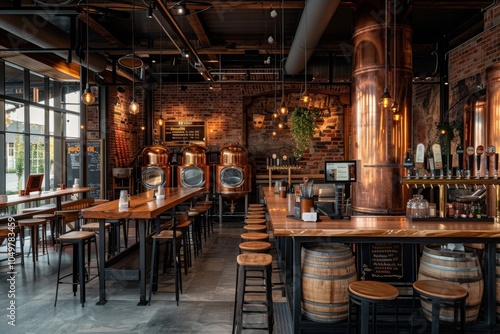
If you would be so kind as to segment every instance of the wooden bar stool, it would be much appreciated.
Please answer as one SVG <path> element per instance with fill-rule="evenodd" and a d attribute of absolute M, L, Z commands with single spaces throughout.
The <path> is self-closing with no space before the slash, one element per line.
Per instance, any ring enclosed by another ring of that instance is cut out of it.
<path fill-rule="evenodd" d="M 153 291 L 157 291 L 158 283 L 157 267 L 159 255 L 159 240 L 167 240 L 167 252 L 171 250 L 172 258 L 174 262 L 174 279 L 176 303 L 179 304 L 179 290 L 182 294 L 182 279 L 181 270 L 178 269 L 181 264 L 180 257 L 180 248 L 182 245 L 182 233 L 179 229 L 175 231 L 177 249 L 174 250 L 172 246 L 173 245 L 172 241 L 174 237 L 174 230 L 164 230 L 159 233 L 152 236 L 153 240 L 151 263 L 150 283 L 149 296 L 149 304 L 151 300 Z M 166 270 L 165 266 L 168 261 L 164 261 L 164 271 Z M 168 253 L 166 253 L 164 258 L 167 258 Z"/>
<path fill-rule="evenodd" d="M 241 241 L 241 242 L 250 241 L 263 241 L 268 242 L 269 240 L 269 236 L 267 233 L 257 232 L 246 232 L 248 233 L 243 233 L 240 235 Z"/>
<path fill-rule="evenodd" d="M 271 247 L 271 243 L 267 242 L 259 241 L 246 241 L 248 242 L 243 242 L 239 244 L 239 246 L 240 254 L 245 253 L 267 253 L 270 251 Z"/>
<path fill-rule="evenodd" d="M 247 224 L 262 224 L 266 225 L 267 224 L 267 220 L 265 219 L 260 218 L 258 219 L 248 219 L 248 218 L 244 220 L 244 223 Z"/>
<path fill-rule="evenodd" d="M 186 212 L 190 220 L 192 220 L 191 229 L 191 238 L 193 246 L 193 251 L 195 260 L 198 254 L 198 253 L 202 251 L 201 223 L 198 217 L 200 214 L 200 212 L 195 210 L 189 209 Z"/>
<path fill-rule="evenodd" d="M 413 283 L 413 287 L 414 297 L 419 297 L 423 312 L 425 318 L 431 321 L 431 334 L 440 334 L 440 321 L 451 324 L 455 327 L 459 324 L 461 333 L 465 333 L 466 304 L 466 300 L 468 296 L 468 291 L 460 285 L 450 282 L 435 280 L 419 280 Z M 413 334 L 413 323 L 411 329 Z"/>
<path fill-rule="evenodd" d="M 352 314 L 351 310 L 353 305 L 357 306 L 360 310 L 357 314 L 357 326 L 360 330 L 359 333 L 365 334 L 369 333 L 370 317 L 371 312 L 372 326 L 373 332 L 377 333 L 376 322 L 376 318 L 377 306 L 381 304 L 389 305 L 394 304 L 396 307 L 395 333 L 398 333 L 398 321 L 397 298 L 399 295 L 399 290 L 393 286 L 383 282 L 373 281 L 356 281 L 349 284 L 348 290 L 349 292 L 349 304 L 348 329 L 350 333 L 351 326 Z"/>
<path fill-rule="evenodd" d="M 14 243 L 12 240 L 8 240 L 8 242 L 14 245 L 13 250 L 14 254 L 13 255 L 13 259 L 11 258 L 9 253 L 6 251 L 7 257 L 0 259 L 0 262 L 5 261 L 9 262 L 5 265 L 0 266 L 0 268 L 10 268 L 10 265 L 14 263 L 10 262 L 17 257 L 17 250 L 16 246 L 18 238 L 20 242 L 20 253 L 21 265 L 24 266 L 24 260 L 23 241 L 20 235 L 20 230 L 19 226 L 14 226 L 10 227 L 6 225 L 2 225 L 4 226 L 0 226 L 0 245 L 6 239 L 8 239 L 14 236 Z"/>
<path fill-rule="evenodd" d="M 243 226 L 243 229 L 247 231 L 248 232 L 261 232 L 265 233 L 267 229 L 266 225 L 256 224 L 247 224 Z"/>
<path fill-rule="evenodd" d="M 272 295 L 272 284 L 271 280 L 272 264 L 272 256 L 268 254 L 256 253 L 245 253 L 237 256 L 237 276 L 234 313 L 233 322 L 233 333 L 241 334 L 243 329 L 250 329 L 243 326 L 243 313 L 255 313 L 266 314 L 267 318 L 267 327 L 257 328 L 251 327 L 252 330 L 257 329 L 263 330 L 267 329 L 268 333 L 272 333 L 274 322 L 274 314 Z M 244 300 L 247 293 L 254 293 L 247 283 L 247 273 L 250 271 L 262 271 L 262 277 L 265 293 L 265 300 L 251 299 Z"/>
<path fill-rule="evenodd" d="M 36 214 L 31 217 L 34 219 L 45 219 L 49 226 L 51 237 L 51 241 L 53 248 L 55 245 L 55 234 L 56 222 L 56 218 L 54 214 L 52 213 L 47 213 L 45 214 Z"/>
<path fill-rule="evenodd" d="M 213 226 L 212 222 L 213 214 L 213 205 L 214 201 L 208 200 L 204 200 L 206 201 L 199 201 L 195 204 L 197 205 L 201 205 L 208 206 L 209 208 L 206 213 L 207 217 L 208 226 L 211 232 L 213 233 Z"/>
<path fill-rule="evenodd" d="M 249 203 L 248 206 L 248 208 L 264 208 L 267 206 L 263 203 Z"/>
<path fill-rule="evenodd" d="M 244 217 L 247 219 L 265 219 L 265 213 L 259 213 L 255 214 L 251 213 L 249 213 Z"/>
<path fill-rule="evenodd" d="M 83 308 L 86 300 L 85 289 L 85 284 L 99 276 L 99 265 L 96 235 L 94 232 L 86 231 L 71 231 L 59 236 L 59 257 L 56 292 L 54 307 L 56 306 L 58 294 L 59 285 L 67 283 L 73 285 L 73 292 L 75 297 L 79 285 L 80 287 L 80 302 Z M 73 245 L 73 268 L 72 273 L 61 277 L 61 267 L 63 247 Z M 91 252 L 91 243 L 93 242 L 95 246 L 95 252 L 97 272 L 94 276 L 91 276 L 90 256 Z M 88 256 L 87 261 L 87 266 L 85 266 L 85 246 L 87 246 L 87 252 Z M 64 279 L 72 275 L 72 282 L 65 282 Z"/>
<path fill-rule="evenodd" d="M 50 260 L 48 254 L 46 235 L 46 219 L 31 219 L 22 219 L 17 221 L 21 231 L 20 231 L 22 239 L 24 245 L 24 228 L 28 228 L 30 231 L 30 247 L 32 251 L 32 259 L 34 264 L 38 259 L 38 246 L 39 230 L 41 227 L 42 233 L 42 251 L 44 255 L 47 250 L 47 256 L 48 264 L 50 264 Z M 29 251 L 28 254 L 29 257 Z"/>

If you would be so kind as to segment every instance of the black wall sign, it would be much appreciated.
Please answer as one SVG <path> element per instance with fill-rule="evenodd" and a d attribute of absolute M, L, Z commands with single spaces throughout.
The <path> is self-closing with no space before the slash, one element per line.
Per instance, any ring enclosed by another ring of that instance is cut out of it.
<path fill-rule="evenodd" d="M 387 244 L 383 243 L 367 244 L 358 244 L 359 248 L 358 261 L 358 275 L 361 280 L 370 280 L 390 282 L 414 282 L 416 279 L 416 256 L 415 246 L 410 244 Z"/>
<path fill-rule="evenodd" d="M 101 185 L 103 181 L 102 150 L 103 149 L 102 140 L 92 140 L 87 142 L 87 165 L 85 168 L 87 175 L 87 185 L 80 184 L 84 186 L 97 188 L 86 195 L 90 198 L 101 198 Z M 79 140 L 69 140 L 65 142 L 65 182 L 67 187 L 73 187 L 75 178 L 79 178 L 80 168 L 80 144 Z"/>
<path fill-rule="evenodd" d="M 177 122 L 165 122 L 165 140 L 164 140 L 167 145 L 172 144 L 176 144 L 201 143 L 205 143 L 206 133 L 206 126 L 204 121 L 181 121 Z"/>

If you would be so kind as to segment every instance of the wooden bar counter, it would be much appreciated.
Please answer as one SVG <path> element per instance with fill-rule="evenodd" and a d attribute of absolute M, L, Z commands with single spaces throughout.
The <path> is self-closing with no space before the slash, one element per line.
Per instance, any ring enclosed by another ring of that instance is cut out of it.
<path fill-rule="evenodd" d="M 204 188 L 199 187 L 195 188 L 184 188 L 165 188 L 165 198 L 160 200 L 154 199 L 154 190 L 150 190 L 130 197 L 130 207 L 124 210 L 118 207 L 119 200 L 112 201 L 86 209 L 82 210 L 82 217 L 86 219 L 98 219 L 99 223 L 99 236 L 105 236 L 105 223 L 106 219 L 136 219 L 139 223 L 139 267 L 134 277 L 139 281 L 140 293 L 140 298 L 139 305 L 147 305 L 146 294 L 146 229 L 147 221 L 151 219 L 157 219 L 159 215 L 169 210 L 174 211 L 176 206 L 197 196 L 204 192 Z M 112 259 L 106 263 L 105 254 L 105 237 L 99 238 L 99 266 L 100 270 L 99 281 L 99 300 L 97 304 L 101 305 L 106 303 L 106 279 L 118 279 L 121 275 L 119 270 L 114 270 L 108 266 L 115 261 Z M 131 271 L 120 271 L 129 275 Z M 173 249 L 175 250 L 175 237 Z M 177 274 L 174 279 L 177 281 Z M 131 277 L 121 277 L 127 279 Z"/>
<path fill-rule="evenodd" d="M 429 243 L 477 243 L 484 244 L 484 286 L 485 292 L 483 300 L 483 321 L 478 321 L 472 326 L 480 332 L 496 333 L 500 332 L 500 324 L 496 323 L 495 279 L 496 257 L 496 244 L 500 242 L 500 224 L 496 222 L 467 222 L 423 221 L 413 222 L 405 217 L 393 216 L 354 216 L 349 220 L 338 219 L 334 220 L 324 216 L 320 216 L 321 222 L 304 222 L 300 220 L 286 217 L 287 207 L 287 200 L 273 193 L 273 188 L 263 187 L 265 199 L 270 215 L 270 228 L 278 241 L 291 242 L 291 254 L 280 254 L 280 257 L 291 258 L 292 262 L 285 268 L 285 283 L 289 283 L 291 295 L 287 295 L 288 299 L 291 304 L 294 333 L 300 333 L 304 329 L 314 328 L 315 324 L 310 321 L 304 320 L 301 314 L 301 252 L 302 244 L 308 242 L 333 242 L 361 244 L 366 243 L 422 244 Z"/>

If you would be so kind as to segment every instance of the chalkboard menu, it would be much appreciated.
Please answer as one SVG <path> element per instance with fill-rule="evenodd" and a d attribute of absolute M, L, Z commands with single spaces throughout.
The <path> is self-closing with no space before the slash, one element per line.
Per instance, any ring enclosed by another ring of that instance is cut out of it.
<path fill-rule="evenodd" d="M 416 280 L 416 262 L 417 254 L 414 245 L 406 244 L 378 243 L 372 244 L 359 244 L 358 264 L 360 280 L 370 280 L 392 282 L 412 282 Z"/>
<path fill-rule="evenodd" d="M 97 188 L 87 194 L 88 198 L 101 198 L 101 186 L 103 178 L 102 157 L 102 148 L 103 150 L 102 140 L 89 140 L 87 143 L 87 166 L 85 166 L 84 170 L 87 174 L 87 183 L 85 186 Z M 80 144 L 79 140 L 69 140 L 65 142 L 65 182 L 67 187 L 72 187 L 76 178 L 79 178 L 80 172 Z"/>
<path fill-rule="evenodd" d="M 164 140 L 167 145 L 172 144 L 193 143 L 205 143 L 206 134 L 206 127 L 204 121 L 180 121 L 178 122 L 165 122 L 165 140 Z"/>

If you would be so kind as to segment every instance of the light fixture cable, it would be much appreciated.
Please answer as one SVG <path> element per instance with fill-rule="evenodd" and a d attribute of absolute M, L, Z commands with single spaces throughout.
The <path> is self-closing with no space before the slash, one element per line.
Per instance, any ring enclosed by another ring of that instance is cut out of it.
<path fill-rule="evenodd" d="M 309 94 L 307 90 L 307 42 L 308 26 L 307 7 L 307 3 L 305 0 L 304 8 L 305 28 L 304 49 L 304 61 L 305 65 L 304 70 L 304 92 L 302 96 L 302 101 L 305 105 L 309 102 Z"/>
<path fill-rule="evenodd" d="M 132 10 L 132 101 L 130 104 L 129 108 L 129 112 L 133 115 L 135 115 L 139 113 L 139 106 L 137 102 L 135 100 L 135 0 L 133 0 L 132 5 L 133 3 Z"/>
<path fill-rule="evenodd" d="M 396 9 L 397 1 L 393 0 L 393 29 L 394 51 L 393 49 L 394 54 L 393 75 L 394 79 L 393 80 L 393 104 L 391 108 L 394 121 L 399 121 L 401 117 L 399 110 L 399 105 L 397 101 L 397 84 L 396 86 L 397 78 L 397 22 L 397 14 Z"/>
<path fill-rule="evenodd" d="M 384 26 L 385 32 L 385 86 L 384 91 L 380 98 L 380 102 L 381 106 L 385 109 L 391 107 L 392 103 L 392 98 L 389 91 L 388 86 L 388 78 L 389 56 L 389 43 L 388 39 L 389 35 L 388 33 L 389 27 L 388 29 L 389 6 L 389 0 L 385 0 L 385 22 Z"/>
<path fill-rule="evenodd" d="M 282 0 L 281 7 L 281 14 L 282 12 L 281 19 L 281 41 L 281 75 L 282 81 L 281 85 L 282 91 L 282 99 L 281 104 L 279 110 L 279 114 L 282 116 L 286 116 L 288 113 L 288 109 L 285 102 L 285 91 L 284 86 L 285 82 L 284 61 L 284 45 L 285 41 L 284 28 L 284 22 L 285 18 L 284 11 L 284 0 Z"/>
<path fill-rule="evenodd" d="M 159 96 L 160 102 L 160 117 L 158 121 L 158 126 L 162 126 L 164 125 L 164 121 L 162 115 L 163 111 L 162 104 L 162 68 L 163 60 L 162 62 L 163 42 L 163 32 L 161 28 L 160 31 L 160 57 L 159 61 L 160 75 L 159 82 L 160 92 Z"/>
<path fill-rule="evenodd" d="M 89 1 L 91 0 L 87 0 L 86 25 L 87 25 L 86 30 L 86 37 L 87 41 L 86 46 L 87 50 L 86 55 L 85 54 L 87 64 L 86 69 L 86 89 L 84 90 L 84 94 L 82 94 L 81 99 L 82 103 L 86 105 L 90 105 L 94 103 L 95 101 L 95 96 L 91 90 L 90 88 L 89 81 Z"/>

